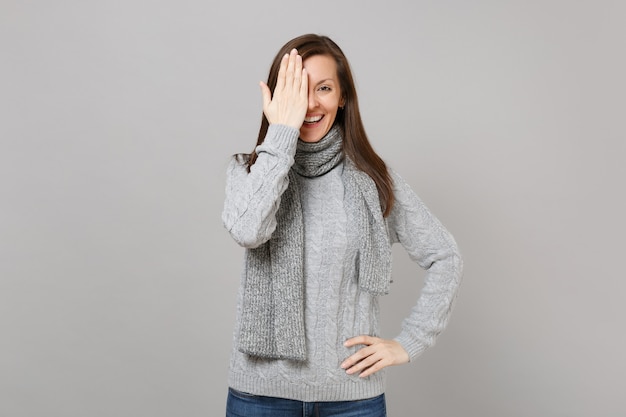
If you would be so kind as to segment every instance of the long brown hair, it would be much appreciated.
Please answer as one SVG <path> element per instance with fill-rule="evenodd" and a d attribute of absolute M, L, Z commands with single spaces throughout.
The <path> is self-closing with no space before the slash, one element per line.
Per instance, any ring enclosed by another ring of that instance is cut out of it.
<path fill-rule="evenodd" d="M 393 182 L 384 162 L 376 153 L 372 147 L 367 137 L 360 114 L 356 90 L 353 78 L 347 58 L 337 44 L 328 37 L 314 34 L 306 34 L 293 39 L 285 44 L 279 51 L 274 59 L 268 76 L 267 85 L 273 93 L 277 80 L 278 72 L 283 55 L 296 48 L 303 61 L 314 55 L 324 55 L 332 57 L 336 63 L 338 77 L 344 106 L 339 109 L 334 123 L 340 127 L 343 139 L 342 143 L 344 155 L 350 158 L 360 170 L 369 175 L 375 183 L 378 191 L 384 217 L 389 214 L 394 203 Z M 260 145 L 264 140 L 269 124 L 267 118 L 263 114 L 256 146 Z M 256 160 L 258 154 L 254 151 L 248 155 L 248 167 L 252 166 Z"/>

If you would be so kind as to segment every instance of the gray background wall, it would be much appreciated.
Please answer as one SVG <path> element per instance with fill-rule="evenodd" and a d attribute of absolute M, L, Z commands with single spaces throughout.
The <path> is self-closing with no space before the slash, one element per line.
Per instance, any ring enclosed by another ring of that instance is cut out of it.
<path fill-rule="evenodd" d="M 187 0 L 63 1 L 56 2 L 0 0 L 0 416 L 223 416 L 235 296 L 243 253 L 223 230 L 220 219 L 226 165 L 229 154 L 252 149 L 260 117 L 259 80 L 265 78 L 272 56 L 286 40 L 308 31 L 332 36 L 352 61 L 367 130 L 378 152 L 402 174 L 456 237 L 465 255 L 465 282 L 450 325 L 437 344 L 415 363 L 390 370 L 388 398 L 390 416 L 626 416 L 623 379 L 626 369 L 624 245 L 625 180 L 626 7 L 623 1 L 329 1 L 204 2 Z M 422 275 L 399 249 L 395 254 L 393 294 L 383 300 L 384 332 L 391 338 L 414 301 Z"/>

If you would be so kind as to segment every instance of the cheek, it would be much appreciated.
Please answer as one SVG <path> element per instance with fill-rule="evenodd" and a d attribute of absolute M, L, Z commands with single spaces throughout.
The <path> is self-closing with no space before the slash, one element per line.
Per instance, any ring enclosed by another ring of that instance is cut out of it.
<path fill-rule="evenodd" d="M 336 99 L 331 99 L 333 100 L 329 100 L 327 107 L 326 105 L 327 112 L 331 114 L 335 114 L 338 112 L 339 106 L 339 101 Z"/>

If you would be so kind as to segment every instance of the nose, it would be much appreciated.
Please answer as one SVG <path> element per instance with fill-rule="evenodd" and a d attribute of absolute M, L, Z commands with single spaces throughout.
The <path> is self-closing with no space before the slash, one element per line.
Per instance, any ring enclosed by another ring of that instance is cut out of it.
<path fill-rule="evenodd" d="M 310 91 L 308 95 L 308 106 L 309 110 L 316 108 L 318 103 L 317 102 L 317 98 L 314 91 Z"/>

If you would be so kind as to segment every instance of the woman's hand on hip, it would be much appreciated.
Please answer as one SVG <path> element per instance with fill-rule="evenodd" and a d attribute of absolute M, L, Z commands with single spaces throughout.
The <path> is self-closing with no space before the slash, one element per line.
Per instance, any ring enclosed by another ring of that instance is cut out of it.
<path fill-rule="evenodd" d="M 398 341 L 362 335 L 347 340 L 343 346 L 350 347 L 357 345 L 363 345 L 365 346 L 342 362 L 341 368 L 345 369 L 348 374 L 353 374 L 358 373 L 360 377 L 366 377 L 388 366 L 408 363 L 410 358 L 408 354 Z"/>
<path fill-rule="evenodd" d="M 277 82 L 273 95 L 266 83 L 262 82 L 260 84 L 263 100 L 263 111 L 270 124 L 282 124 L 294 127 L 300 129 L 304 120 L 308 105 L 308 77 L 304 68 L 301 57 L 294 48 L 290 54 L 285 54 L 282 58 L 277 78 Z"/>

